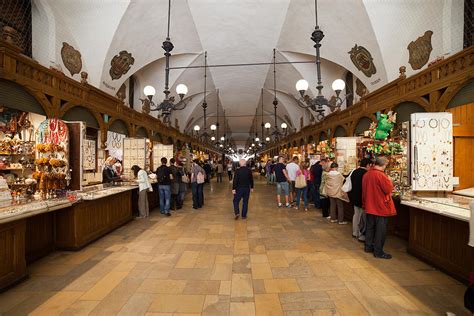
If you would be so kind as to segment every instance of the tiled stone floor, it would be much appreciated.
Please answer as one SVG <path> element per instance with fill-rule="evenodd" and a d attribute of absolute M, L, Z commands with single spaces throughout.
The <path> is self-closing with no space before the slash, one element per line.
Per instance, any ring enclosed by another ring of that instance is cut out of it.
<path fill-rule="evenodd" d="M 230 186 L 227 182 L 206 187 L 205 209 L 194 211 L 190 208 L 189 195 L 186 208 L 167 219 L 154 210 L 149 219 L 134 221 L 120 228 L 78 252 L 56 252 L 29 266 L 30 278 L 0 296 L 0 314 L 9 315 L 89 315 L 236 315 L 409 315 L 441 315 L 448 311 L 461 315 L 465 314 L 462 303 L 465 286 L 406 253 L 406 244 L 395 238 L 388 238 L 386 249 L 394 255 L 394 259 L 386 261 L 374 258 L 362 251 L 362 245 L 352 238 L 350 227 L 328 224 L 314 208 L 309 212 L 275 208 L 273 188 L 260 182 L 251 198 L 249 219 L 235 221 L 232 214 Z"/>

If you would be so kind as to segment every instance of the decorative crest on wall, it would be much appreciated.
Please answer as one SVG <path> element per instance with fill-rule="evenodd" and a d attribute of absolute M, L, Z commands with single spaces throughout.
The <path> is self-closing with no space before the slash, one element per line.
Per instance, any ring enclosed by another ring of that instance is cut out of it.
<path fill-rule="evenodd" d="M 133 58 L 131 53 L 130 53 L 125 50 L 123 50 L 117 55 L 115 55 L 111 61 L 111 67 L 109 71 L 110 77 L 111 75 L 112 80 L 116 80 L 122 77 L 122 75 L 126 74 L 134 63 L 134 58 Z"/>
<path fill-rule="evenodd" d="M 364 47 L 356 44 L 351 50 L 348 54 L 349 54 L 352 61 L 356 68 L 364 73 L 367 77 L 371 77 L 372 75 L 376 73 L 376 68 L 372 57 L 370 52 Z"/>
<path fill-rule="evenodd" d="M 409 61 L 408 61 L 414 71 L 420 69 L 428 62 L 432 49 L 431 39 L 433 34 L 432 30 L 428 30 L 423 35 L 419 37 L 414 41 L 410 42 L 407 48 L 409 52 Z"/>
<path fill-rule="evenodd" d="M 61 50 L 61 57 L 63 62 L 65 66 L 69 71 L 72 77 L 75 74 L 81 73 L 80 72 L 82 68 L 82 64 L 81 53 L 72 46 L 65 42 L 63 42 L 63 46 Z"/>

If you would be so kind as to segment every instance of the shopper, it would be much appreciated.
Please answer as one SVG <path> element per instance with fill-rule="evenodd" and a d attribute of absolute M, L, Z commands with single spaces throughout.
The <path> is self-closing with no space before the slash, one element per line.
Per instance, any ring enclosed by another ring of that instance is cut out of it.
<path fill-rule="evenodd" d="M 170 169 L 167 165 L 168 159 L 164 157 L 161 160 L 161 166 L 156 170 L 157 180 L 159 186 L 159 190 L 160 210 L 161 214 L 165 214 L 167 216 L 171 216 L 170 210 L 171 196 L 171 184 L 172 174 Z"/>
<path fill-rule="evenodd" d="M 267 180 L 267 184 L 271 184 L 272 182 L 272 161 L 270 160 L 269 159 L 265 167 L 266 176 Z"/>
<path fill-rule="evenodd" d="M 301 197 L 303 197 L 304 203 L 304 207 L 305 211 L 308 211 L 308 183 L 310 179 L 310 174 L 308 168 L 308 163 L 304 163 L 302 162 L 299 167 L 301 168 L 296 172 L 295 188 L 296 190 L 296 204 L 295 209 L 299 209 Z"/>
<path fill-rule="evenodd" d="M 212 168 L 209 162 L 209 160 L 206 160 L 203 166 L 203 170 L 204 169 L 206 174 L 205 177 L 205 183 L 210 183 L 210 180 L 212 176 Z"/>
<path fill-rule="evenodd" d="M 323 170 L 322 163 L 324 164 L 325 163 L 325 159 L 323 159 L 323 162 L 319 161 L 312 165 L 310 169 L 311 176 L 313 187 L 314 185 L 314 189 L 312 192 L 312 196 L 313 202 L 316 208 L 321 208 L 320 193 L 320 189 Z"/>
<path fill-rule="evenodd" d="M 321 164 L 322 170 L 320 188 L 320 203 L 323 217 L 329 220 L 330 218 L 329 213 L 330 205 L 330 201 L 325 191 L 326 187 L 325 185 L 327 177 L 330 167 L 330 163 L 327 159 L 323 159 L 322 161 L 321 159 Z"/>
<path fill-rule="evenodd" d="M 363 177 L 367 171 L 372 165 L 371 159 L 367 158 L 363 158 L 360 162 L 359 168 L 355 169 L 351 174 L 349 178 L 351 182 L 351 190 L 347 193 L 350 201 L 354 209 L 354 213 L 352 221 L 352 228 L 353 230 L 352 235 L 360 241 L 365 241 L 366 217 L 365 211 L 362 206 L 362 185 Z"/>
<path fill-rule="evenodd" d="M 202 208 L 203 204 L 203 185 L 205 177 L 205 172 L 203 168 L 197 163 L 199 162 L 197 159 L 193 161 L 191 169 L 191 180 L 190 178 L 191 184 L 193 204 L 193 209 L 197 209 Z"/>
<path fill-rule="evenodd" d="M 284 157 L 279 157 L 278 162 L 274 167 L 273 170 L 274 175 L 277 186 L 277 199 L 278 207 L 282 207 L 281 198 L 281 194 L 283 193 L 285 197 L 286 207 L 290 208 L 289 197 L 289 184 L 290 180 L 284 162 Z"/>
<path fill-rule="evenodd" d="M 178 169 L 178 173 L 181 180 L 180 179 L 179 186 L 179 191 L 177 201 L 177 205 L 178 203 L 177 209 L 181 209 L 183 207 L 185 195 L 187 191 L 189 183 L 189 176 L 184 168 L 182 164 L 177 162 L 176 164 Z"/>
<path fill-rule="evenodd" d="M 343 200 L 347 200 L 347 196 L 342 190 L 342 186 L 344 181 L 344 177 L 338 170 L 338 164 L 334 162 L 330 166 L 330 170 L 326 176 L 325 185 L 325 191 L 330 201 L 330 222 L 334 223 L 338 222 L 341 226 L 348 223 L 344 219 Z"/>
<path fill-rule="evenodd" d="M 289 164 L 287 164 L 286 168 L 290 182 L 289 181 L 290 186 L 289 190 L 290 192 L 289 197 L 290 195 L 290 203 L 293 204 L 295 200 L 296 191 L 295 190 L 295 186 L 296 174 L 298 170 L 300 170 L 299 164 L 299 160 L 297 156 L 294 156 Z"/>
<path fill-rule="evenodd" d="M 219 161 L 217 164 L 216 168 L 217 180 L 218 183 L 222 183 L 222 176 L 224 167 L 222 161 Z"/>
<path fill-rule="evenodd" d="M 389 254 L 384 252 L 383 247 L 385 242 L 388 217 L 396 215 L 396 211 L 392 197 L 393 186 L 392 182 L 384 172 L 389 161 L 384 157 L 377 157 L 375 161 L 374 167 L 367 171 L 362 180 L 362 198 L 363 206 L 367 214 L 365 249 L 366 252 L 373 252 L 375 258 L 390 259 L 393 257 Z"/>
<path fill-rule="evenodd" d="M 176 162 L 174 158 L 171 158 L 170 161 L 170 168 L 169 166 L 172 175 L 171 184 L 171 197 L 170 208 L 175 211 L 178 207 L 178 197 L 181 178 L 178 168 L 176 165 Z"/>
<path fill-rule="evenodd" d="M 246 165 L 246 160 L 242 158 L 239 162 L 240 168 L 236 170 L 233 181 L 233 187 L 232 192 L 234 195 L 233 203 L 234 209 L 235 219 L 239 219 L 240 213 L 239 206 L 241 198 L 243 200 L 242 207 L 242 219 L 246 219 L 248 210 L 248 203 L 250 195 L 250 192 L 253 192 L 254 183 L 253 178 L 252 172 Z"/>
<path fill-rule="evenodd" d="M 139 213 L 138 218 L 145 218 L 149 216 L 149 212 L 148 193 L 153 191 L 152 187 L 149 181 L 147 172 L 143 170 L 137 165 L 132 165 L 131 169 L 135 177 L 139 187 L 138 207 Z"/>
<path fill-rule="evenodd" d="M 229 182 L 232 183 L 233 175 L 233 166 L 232 161 L 229 160 L 227 164 L 227 170 Z"/>

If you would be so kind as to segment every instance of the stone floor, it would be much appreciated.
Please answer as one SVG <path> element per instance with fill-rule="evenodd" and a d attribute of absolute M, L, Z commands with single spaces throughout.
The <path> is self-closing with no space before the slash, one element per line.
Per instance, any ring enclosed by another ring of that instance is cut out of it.
<path fill-rule="evenodd" d="M 351 238 L 350 226 L 331 225 L 321 218 L 321 214 L 313 209 L 308 212 L 275 208 L 273 188 L 261 182 L 257 184 L 251 199 L 249 219 L 235 221 L 232 214 L 230 187 L 228 183 L 218 184 L 214 183 L 206 188 L 205 208 L 198 211 L 191 210 L 188 196 L 186 207 L 169 218 L 161 216 L 157 211 L 152 212 L 150 218 L 131 222 L 78 252 L 56 252 L 29 266 L 30 278 L 0 296 L 0 315 L 7 315 L 89 315 L 200 315 L 374 315 L 442 315 L 448 311 L 461 315 L 465 314 L 462 303 L 465 286 L 406 253 L 406 244 L 395 238 L 388 238 L 386 250 L 394 255 L 393 260 L 381 260 L 363 252 L 361 244 Z"/>

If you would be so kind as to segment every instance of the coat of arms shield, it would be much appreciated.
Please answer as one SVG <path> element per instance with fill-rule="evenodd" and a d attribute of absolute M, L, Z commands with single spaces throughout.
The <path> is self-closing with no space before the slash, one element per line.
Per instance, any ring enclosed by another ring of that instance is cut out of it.
<path fill-rule="evenodd" d="M 433 33 L 430 29 L 421 36 L 417 38 L 417 40 L 410 42 L 407 48 L 409 52 L 409 61 L 408 61 L 414 71 L 422 68 L 428 61 L 432 50 L 431 40 Z"/>
<path fill-rule="evenodd" d="M 131 67 L 134 63 L 134 59 L 132 56 L 132 54 L 124 50 L 123 50 L 111 60 L 111 67 L 109 71 L 110 77 L 111 75 L 112 80 L 120 79 L 122 75 L 126 74 Z"/>
<path fill-rule="evenodd" d="M 69 71 L 71 75 L 77 74 L 81 71 L 82 67 L 82 63 L 81 56 L 80 52 L 78 50 L 74 49 L 74 47 L 65 42 L 63 42 L 63 46 L 61 50 L 61 57 L 63 62 L 65 66 Z"/>
<path fill-rule="evenodd" d="M 372 75 L 376 73 L 376 68 L 371 55 L 369 51 L 364 47 L 356 44 L 349 53 L 352 61 L 356 68 L 364 73 L 367 77 L 371 77 Z"/>

